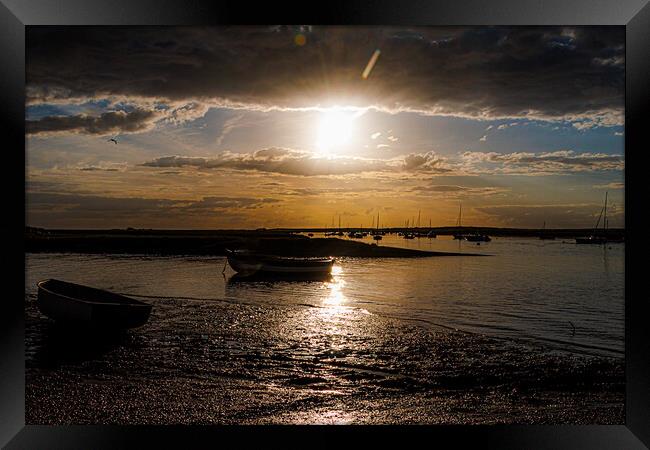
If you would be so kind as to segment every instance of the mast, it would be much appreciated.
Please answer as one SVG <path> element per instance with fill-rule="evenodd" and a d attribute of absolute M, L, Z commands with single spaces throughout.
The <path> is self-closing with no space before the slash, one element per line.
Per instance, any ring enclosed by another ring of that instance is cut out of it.
<path fill-rule="evenodd" d="M 379 230 L 379 213 L 378 211 L 377 218 L 377 230 Z"/>
<path fill-rule="evenodd" d="M 597 221 L 596 225 L 594 229 L 594 235 L 596 235 L 600 222 L 601 218 L 603 218 L 603 213 L 604 215 L 604 221 L 603 219 L 604 227 L 604 231 L 605 233 L 606 225 L 606 216 L 607 200 L 608 192 L 606 192 L 605 203 L 603 208 L 602 208 Z"/>
<path fill-rule="evenodd" d="M 607 191 L 605 191 L 605 218 L 603 221 L 603 235 L 607 233 Z"/>
<path fill-rule="evenodd" d="M 420 218 L 421 210 L 419 210 L 418 213 L 418 217 L 417 226 L 419 230 L 420 227 Z"/>

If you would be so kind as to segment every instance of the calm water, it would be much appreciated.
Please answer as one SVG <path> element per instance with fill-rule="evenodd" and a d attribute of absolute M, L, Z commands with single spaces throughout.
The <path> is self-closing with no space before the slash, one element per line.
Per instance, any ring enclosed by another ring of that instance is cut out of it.
<path fill-rule="evenodd" d="M 368 259 L 342 258 L 337 261 L 332 282 L 234 282 L 228 278 L 233 272 L 229 267 L 224 278 L 221 273 L 225 261 L 224 257 L 168 257 L 56 254 L 30 254 L 26 256 L 26 290 L 28 298 L 34 300 L 37 280 L 53 277 L 130 294 L 156 297 L 149 300 L 158 311 L 144 330 L 155 330 L 157 317 L 179 329 L 197 327 L 196 323 L 169 308 L 173 300 L 208 309 L 223 302 L 246 305 L 255 308 L 278 307 L 288 311 L 299 311 L 307 307 L 319 307 L 320 314 L 347 320 L 363 321 L 365 317 L 384 317 L 425 328 L 438 329 L 443 327 L 510 340 L 538 343 L 579 354 L 621 356 L 624 349 L 624 245 L 594 246 L 578 246 L 571 242 L 516 238 L 496 238 L 480 245 L 452 240 L 448 237 L 408 240 L 395 236 L 385 236 L 380 245 L 432 250 L 487 253 L 491 257 L 441 257 L 406 259 Z"/>

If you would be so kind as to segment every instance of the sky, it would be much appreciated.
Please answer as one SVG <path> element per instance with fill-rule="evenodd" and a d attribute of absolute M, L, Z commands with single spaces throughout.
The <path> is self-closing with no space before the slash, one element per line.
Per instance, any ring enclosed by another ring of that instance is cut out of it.
<path fill-rule="evenodd" d="M 421 217 L 421 226 L 454 226 L 462 203 L 463 225 L 538 228 L 592 227 L 596 223 L 607 192 L 609 227 L 624 227 L 624 27 L 442 27 L 412 28 L 294 26 L 248 27 L 28 27 L 26 70 L 26 224 L 49 228 L 152 228 L 185 229 L 308 227 L 338 226 L 369 227 L 379 213 L 381 226 L 403 226 Z"/>

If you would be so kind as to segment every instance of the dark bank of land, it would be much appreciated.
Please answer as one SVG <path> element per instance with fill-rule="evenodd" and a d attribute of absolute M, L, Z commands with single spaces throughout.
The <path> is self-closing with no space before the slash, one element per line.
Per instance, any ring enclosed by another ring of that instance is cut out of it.
<path fill-rule="evenodd" d="M 353 257 L 414 257 L 437 256 L 479 256 L 471 253 L 459 253 L 424 251 L 391 247 L 335 238 L 312 238 L 287 231 L 277 230 L 226 230 L 204 231 L 182 230 L 49 230 L 27 227 L 25 237 L 25 252 L 49 252 L 177 255 L 190 255 L 213 256 L 225 255 L 225 249 L 247 249 L 262 253 L 286 256 Z"/>

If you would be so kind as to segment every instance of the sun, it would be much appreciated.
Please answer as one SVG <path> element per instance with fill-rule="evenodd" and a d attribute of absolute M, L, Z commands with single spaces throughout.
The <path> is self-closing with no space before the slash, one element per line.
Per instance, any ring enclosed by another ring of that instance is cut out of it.
<path fill-rule="evenodd" d="M 353 124 L 355 117 L 353 113 L 336 110 L 332 110 L 323 113 L 320 122 L 318 130 L 317 143 L 318 147 L 322 150 L 327 151 L 337 148 L 349 142 L 352 136 Z"/>

